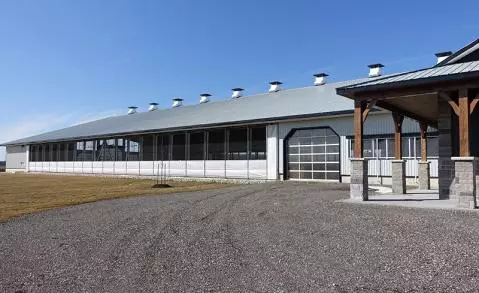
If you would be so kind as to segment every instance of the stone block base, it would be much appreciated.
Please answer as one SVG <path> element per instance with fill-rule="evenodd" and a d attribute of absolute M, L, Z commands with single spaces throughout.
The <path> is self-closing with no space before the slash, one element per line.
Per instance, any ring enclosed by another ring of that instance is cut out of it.
<path fill-rule="evenodd" d="M 426 161 L 420 161 L 418 164 L 418 182 L 419 187 L 418 185 L 419 190 L 429 190 L 430 188 L 430 163 Z"/>
<path fill-rule="evenodd" d="M 405 161 L 403 160 L 393 160 L 392 163 L 392 190 L 393 194 L 405 194 L 406 192 L 406 172 Z"/>
<path fill-rule="evenodd" d="M 350 194 L 350 198 L 355 200 L 368 201 L 368 161 L 365 159 L 351 159 L 351 173 Z"/>
<path fill-rule="evenodd" d="M 453 157 L 452 159 L 455 164 L 455 190 L 457 202 L 459 208 L 468 208 L 473 209 L 477 207 L 476 198 L 476 181 L 477 159 L 473 157 Z"/>
<path fill-rule="evenodd" d="M 438 161 L 439 187 L 439 199 L 455 199 L 455 165 L 453 161 L 452 161 L 450 157 L 444 158 L 446 157 L 440 157 Z"/>

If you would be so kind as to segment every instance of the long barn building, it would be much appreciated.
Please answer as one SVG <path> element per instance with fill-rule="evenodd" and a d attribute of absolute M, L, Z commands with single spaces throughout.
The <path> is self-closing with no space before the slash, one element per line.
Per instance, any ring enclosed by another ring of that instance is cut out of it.
<path fill-rule="evenodd" d="M 152 176 L 161 173 L 169 177 L 266 180 L 328 180 L 348 182 L 350 177 L 350 160 L 354 144 L 353 115 L 354 101 L 336 94 L 337 88 L 379 80 L 385 77 L 381 75 L 382 64 L 369 65 L 369 76 L 362 79 L 331 83 L 327 83 L 327 74 L 316 74 L 312 85 L 304 88 L 282 89 L 280 82 L 272 82 L 267 93 L 245 96 L 240 88 L 234 88 L 231 99 L 215 101 L 207 94 L 201 95 L 197 105 L 183 105 L 182 99 L 175 99 L 171 108 L 161 109 L 153 102 L 146 112 L 138 112 L 134 106 L 130 108 L 128 114 L 103 119 L 6 143 L 7 171 L 144 176 Z M 376 107 L 371 110 L 364 126 L 363 152 L 368 161 L 368 174 L 370 183 L 390 184 L 394 147 L 394 124 L 391 112 Z M 418 176 L 418 163 L 421 158 L 420 141 L 420 127 L 417 121 L 406 118 L 402 126 L 402 157 L 406 162 L 406 175 L 408 183 L 414 183 Z M 427 159 L 430 164 L 430 175 L 433 186 L 438 176 L 438 138 L 436 129 L 428 128 Z M 453 54 L 449 52 L 437 54 L 437 66 L 444 66 L 444 60 L 458 60 L 475 55 L 474 43 Z"/>

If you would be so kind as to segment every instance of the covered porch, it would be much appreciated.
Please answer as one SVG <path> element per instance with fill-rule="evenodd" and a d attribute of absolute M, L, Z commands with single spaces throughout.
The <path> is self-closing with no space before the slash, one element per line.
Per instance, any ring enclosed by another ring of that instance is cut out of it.
<path fill-rule="evenodd" d="M 475 134 L 479 134 L 479 116 L 475 110 L 479 99 L 479 60 L 461 63 L 448 64 L 386 77 L 337 89 L 337 93 L 354 100 L 354 157 L 351 161 L 351 179 L 350 198 L 354 200 L 365 201 L 371 200 L 368 183 L 368 161 L 363 156 L 363 127 L 370 111 L 375 107 L 389 110 L 395 127 L 394 136 L 394 160 L 392 164 L 392 192 L 399 199 L 407 200 L 405 165 L 402 154 L 402 122 L 406 116 L 419 122 L 421 133 L 421 158 L 419 164 L 419 193 L 425 193 L 425 199 L 450 200 L 453 205 L 460 208 L 474 208 L 478 207 L 476 183 L 478 171 L 479 140 Z M 434 195 L 430 191 L 430 167 L 427 161 L 427 136 L 429 127 L 437 128 L 439 135 L 439 191 Z M 417 198 L 418 191 L 414 191 Z"/>

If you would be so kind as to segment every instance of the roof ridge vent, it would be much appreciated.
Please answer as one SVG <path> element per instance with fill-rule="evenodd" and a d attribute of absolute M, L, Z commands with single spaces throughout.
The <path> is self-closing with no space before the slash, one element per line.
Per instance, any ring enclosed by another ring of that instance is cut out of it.
<path fill-rule="evenodd" d="M 281 90 L 281 86 L 282 82 L 278 81 L 273 81 L 269 83 L 270 85 L 269 91 L 270 93 L 275 92 L 277 92 Z"/>
<path fill-rule="evenodd" d="M 204 93 L 200 95 L 200 104 L 208 103 L 210 101 L 209 97 L 211 97 L 211 94 L 205 93 Z"/>
<path fill-rule="evenodd" d="M 445 60 L 446 59 L 453 54 L 451 51 L 447 51 L 443 52 L 439 52 L 434 55 L 437 57 L 437 63 L 435 64 L 438 64 Z"/>
<path fill-rule="evenodd" d="M 158 103 L 152 102 L 153 103 L 149 103 L 148 111 L 150 112 L 155 111 L 158 109 Z"/>
<path fill-rule="evenodd" d="M 327 78 L 329 75 L 325 73 L 319 73 L 312 75 L 315 77 L 314 81 L 314 85 L 317 86 L 323 85 L 326 84 L 327 80 Z"/>
<path fill-rule="evenodd" d="M 129 115 L 137 113 L 137 108 L 139 107 L 134 106 L 130 106 L 129 108 L 128 106 L 128 110 L 127 114 Z"/>
<path fill-rule="evenodd" d="M 173 100 L 172 108 L 174 108 L 179 107 L 183 105 L 183 99 L 181 98 L 175 98 L 171 99 Z"/>
<path fill-rule="evenodd" d="M 382 75 L 382 69 L 384 66 L 383 64 L 377 63 L 375 64 L 368 65 L 369 69 L 369 76 L 370 78 L 374 77 L 378 77 Z"/>
<path fill-rule="evenodd" d="M 232 96 L 233 99 L 238 98 L 240 98 L 242 96 L 242 92 L 245 90 L 241 88 L 233 88 L 232 91 L 233 91 Z"/>

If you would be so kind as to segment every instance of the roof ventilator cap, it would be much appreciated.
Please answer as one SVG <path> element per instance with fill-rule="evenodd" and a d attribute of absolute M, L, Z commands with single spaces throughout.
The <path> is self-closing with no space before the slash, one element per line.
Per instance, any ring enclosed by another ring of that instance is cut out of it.
<path fill-rule="evenodd" d="M 158 109 L 158 103 L 150 103 L 148 109 L 149 113 L 150 112 L 154 111 Z"/>
<path fill-rule="evenodd" d="M 245 89 L 239 88 L 233 88 L 232 91 L 233 91 L 232 96 L 233 99 L 238 98 L 242 96 L 242 91 Z"/>
<path fill-rule="evenodd" d="M 206 93 L 202 94 L 200 96 L 200 104 L 207 103 L 211 100 L 208 98 L 212 96 L 211 95 Z"/>
<path fill-rule="evenodd" d="M 372 65 L 368 65 L 369 69 L 369 77 L 378 77 L 382 75 L 382 68 L 385 66 L 382 64 L 370 64 Z"/>
<path fill-rule="evenodd" d="M 182 106 L 183 102 L 183 99 L 179 98 L 174 98 L 173 101 L 172 108 L 174 108 Z"/>
<path fill-rule="evenodd" d="M 128 106 L 128 110 L 127 114 L 129 115 L 137 113 L 137 108 L 139 107 L 134 106 L 130 106 L 129 108 Z"/>
<path fill-rule="evenodd" d="M 319 74 L 314 74 L 315 79 L 314 80 L 314 85 L 317 86 L 324 85 L 326 83 L 328 74 L 324 73 L 317 73 Z"/>
<path fill-rule="evenodd" d="M 269 91 L 270 93 L 273 92 L 277 92 L 281 90 L 280 86 L 281 86 L 282 83 L 278 81 L 273 81 L 269 83 L 270 85 Z"/>
<path fill-rule="evenodd" d="M 452 55 L 452 52 L 451 51 L 447 51 L 445 52 L 440 52 L 435 54 L 435 55 L 437 58 L 437 64 L 441 63 L 443 61 L 448 58 L 448 57 Z"/>

